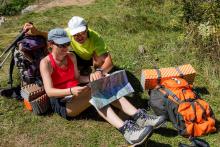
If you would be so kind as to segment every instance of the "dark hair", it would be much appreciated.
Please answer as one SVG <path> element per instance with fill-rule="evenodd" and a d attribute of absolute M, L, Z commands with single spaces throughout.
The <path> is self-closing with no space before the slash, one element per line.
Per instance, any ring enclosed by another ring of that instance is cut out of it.
<path fill-rule="evenodd" d="M 88 25 L 86 25 L 87 37 L 88 39 L 89 37 Z"/>

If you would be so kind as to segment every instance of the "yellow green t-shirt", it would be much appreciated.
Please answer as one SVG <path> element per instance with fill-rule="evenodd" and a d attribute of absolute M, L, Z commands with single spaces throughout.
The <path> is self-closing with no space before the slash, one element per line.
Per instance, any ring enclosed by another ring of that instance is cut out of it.
<path fill-rule="evenodd" d="M 101 37 L 98 33 L 90 29 L 88 29 L 88 33 L 89 35 L 86 41 L 82 44 L 78 43 L 70 33 L 70 32 L 68 28 L 64 29 L 66 30 L 67 34 L 71 41 L 71 47 L 72 47 L 74 52 L 83 59 L 86 60 L 90 60 L 95 52 L 98 56 L 99 56 L 107 52 L 106 46 L 103 39 Z"/>

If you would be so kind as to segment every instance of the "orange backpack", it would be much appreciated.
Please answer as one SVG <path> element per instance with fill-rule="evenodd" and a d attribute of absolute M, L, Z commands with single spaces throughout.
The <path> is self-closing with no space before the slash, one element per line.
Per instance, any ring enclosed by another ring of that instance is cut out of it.
<path fill-rule="evenodd" d="M 187 136 L 195 137 L 204 135 L 208 133 L 214 132 L 216 131 L 215 124 L 215 120 L 214 115 L 211 108 L 208 103 L 199 97 L 192 89 L 192 85 L 189 85 L 187 81 L 181 78 L 172 78 L 162 82 L 160 86 L 155 89 L 151 91 L 149 103 L 154 111 L 155 109 L 155 113 L 161 115 L 161 113 L 167 116 L 174 126 L 178 131 L 180 135 Z"/>

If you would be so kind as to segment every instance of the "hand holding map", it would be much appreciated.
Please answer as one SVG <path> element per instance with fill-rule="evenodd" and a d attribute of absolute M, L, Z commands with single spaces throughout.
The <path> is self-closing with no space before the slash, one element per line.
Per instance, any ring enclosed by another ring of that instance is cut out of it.
<path fill-rule="evenodd" d="M 91 89 L 91 95 L 92 97 L 90 101 L 91 104 L 98 109 L 100 109 L 116 100 L 133 92 L 134 92 L 134 90 L 131 85 L 128 81 L 125 70 L 121 70 L 117 71 L 108 75 L 107 76 L 97 80 L 90 83 Z"/>

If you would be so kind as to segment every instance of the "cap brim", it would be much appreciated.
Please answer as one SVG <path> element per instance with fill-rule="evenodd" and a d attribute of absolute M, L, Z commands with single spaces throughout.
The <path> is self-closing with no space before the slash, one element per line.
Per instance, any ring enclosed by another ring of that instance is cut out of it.
<path fill-rule="evenodd" d="M 86 26 L 82 26 L 74 29 L 70 29 L 70 34 L 73 35 L 77 34 L 78 33 L 82 32 L 86 30 Z"/>
<path fill-rule="evenodd" d="M 63 38 L 59 38 L 52 40 L 57 44 L 63 44 L 71 42 L 69 41 L 71 40 L 67 37 L 61 37 Z"/>

